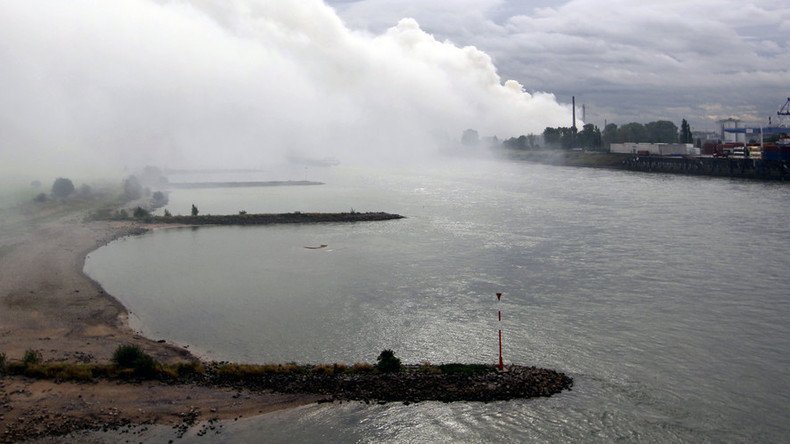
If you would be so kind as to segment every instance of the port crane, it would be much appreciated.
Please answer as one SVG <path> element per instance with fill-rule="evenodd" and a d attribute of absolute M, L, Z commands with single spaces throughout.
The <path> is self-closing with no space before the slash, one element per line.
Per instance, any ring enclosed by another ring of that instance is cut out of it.
<path fill-rule="evenodd" d="M 785 127 L 790 126 L 788 124 L 790 120 L 790 98 L 788 98 L 784 105 L 777 112 L 777 116 L 779 116 L 779 126 Z"/>
<path fill-rule="evenodd" d="M 777 112 L 778 122 L 772 122 L 769 116 L 768 126 L 760 127 L 754 127 L 750 128 L 746 127 L 727 128 L 723 128 L 723 131 L 727 133 L 740 134 L 762 134 L 766 136 L 778 134 L 786 134 L 790 132 L 790 97 Z"/>

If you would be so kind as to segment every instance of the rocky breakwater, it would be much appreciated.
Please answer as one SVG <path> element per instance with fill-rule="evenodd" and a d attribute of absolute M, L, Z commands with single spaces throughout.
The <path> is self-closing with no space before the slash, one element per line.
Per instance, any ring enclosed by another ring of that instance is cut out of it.
<path fill-rule="evenodd" d="M 356 212 L 334 213 L 309 213 L 296 212 L 292 213 L 268 214 L 209 215 L 185 216 L 148 216 L 144 221 L 148 223 L 190 225 L 260 225 L 283 224 L 330 223 L 364 222 L 403 219 L 401 215 L 382 212 Z"/>
<path fill-rule="evenodd" d="M 264 371 L 256 371 L 253 366 L 246 366 L 246 371 L 233 364 L 215 364 L 207 366 L 206 379 L 211 384 L 234 387 L 239 389 L 270 390 L 283 393 L 306 393 L 326 396 L 325 401 L 346 400 L 355 400 L 367 402 L 401 402 L 440 401 L 444 402 L 471 401 L 487 402 L 551 396 L 572 388 L 573 380 L 563 373 L 543 368 L 512 365 L 500 372 L 494 365 L 467 364 L 423 365 L 405 365 L 399 372 L 383 373 L 373 369 L 359 369 L 334 366 L 311 366 L 291 368 L 280 372 L 270 367 Z"/>

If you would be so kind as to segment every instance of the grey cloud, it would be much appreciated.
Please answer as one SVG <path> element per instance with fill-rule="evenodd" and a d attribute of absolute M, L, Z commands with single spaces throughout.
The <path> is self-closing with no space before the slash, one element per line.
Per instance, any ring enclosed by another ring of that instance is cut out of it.
<path fill-rule="evenodd" d="M 593 123 L 603 124 L 603 120 L 622 122 L 666 118 L 678 121 L 685 116 L 697 127 L 715 127 L 714 120 L 724 115 L 763 120 L 774 113 L 790 92 L 790 34 L 787 24 L 790 19 L 790 6 L 774 1 L 751 1 L 711 0 L 691 2 L 582 0 L 539 2 L 509 0 L 472 3 L 450 2 L 422 10 L 409 9 L 425 29 L 440 39 L 449 39 L 461 45 L 474 45 L 490 54 L 503 77 L 517 79 L 530 91 L 551 91 L 565 100 L 572 94 L 587 104 Z M 351 23 L 364 23 L 369 19 L 373 27 L 400 15 L 399 6 L 412 6 L 412 1 L 363 0 L 337 7 L 341 15 Z M 723 113 L 707 112 L 714 103 Z"/>
<path fill-rule="evenodd" d="M 350 31 L 332 9 L 318 0 L 294 2 L 286 0 L 116 0 L 112 2 L 27 0 L 6 0 L 0 10 L 0 83 L 5 91 L 0 106 L 0 169 L 49 165 L 61 168 L 78 165 L 113 168 L 150 162 L 192 166 L 256 166 L 280 161 L 293 151 L 310 156 L 335 156 L 345 160 L 390 161 L 419 158 L 435 151 L 447 137 L 457 137 L 465 128 L 476 127 L 484 134 L 514 135 L 567 121 L 571 110 L 549 94 L 528 94 L 516 82 L 503 82 L 487 54 L 434 39 L 411 20 L 399 20 L 383 31 L 367 33 Z M 469 0 L 470 7 L 484 1 Z"/>

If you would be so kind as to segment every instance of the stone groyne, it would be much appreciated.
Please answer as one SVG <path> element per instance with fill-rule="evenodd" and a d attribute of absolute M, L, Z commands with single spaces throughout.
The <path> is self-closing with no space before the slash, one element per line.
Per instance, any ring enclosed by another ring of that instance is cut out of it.
<path fill-rule="evenodd" d="M 182 216 L 150 216 L 143 219 L 145 223 L 188 225 L 261 225 L 284 224 L 333 223 L 364 222 L 402 219 L 405 216 L 382 212 L 312 213 L 295 212 L 293 213 L 267 214 L 210 215 Z"/>
<path fill-rule="evenodd" d="M 341 371 L 331 366 L 317 366 L 304 371 L 276 372 L 237 371 L 235 365 L 209 364 L 203 379 L 207 384 L 254 390 L 270 390 L 282 393 L 294 393 L 324 395 L 327 402 L 342 400 L 372 402 L 410 402 L 433 401 L 450 402 L 467 401 L 488 402 L 551 396 L 572 388 L 574 380 L 561 372 L 548 369 L 515 365 L 507 366 L 504 371 L 498 371 L 494 365 L 471 364 L 429 365 L 405 365 L 398 373 L 380 373 L 376 371 Z"/>
<path fill-rule="evenodd" d="M 183 183 L 171 183 L 167 184 L 166 188 L 177 189 L 194 189 L 217 188 L 235 188 L 258 187 L 270 187 L 293 186 L 310 186 L 325 185 L 321 182 L 309 181 L 254 181 L 240 182 L 205 182 Z"/>

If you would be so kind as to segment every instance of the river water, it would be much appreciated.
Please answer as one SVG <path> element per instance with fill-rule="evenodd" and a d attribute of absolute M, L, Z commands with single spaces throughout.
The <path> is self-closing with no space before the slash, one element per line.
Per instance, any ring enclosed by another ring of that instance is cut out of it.
<path fill-rule="evenodd" d="M 253 441 L 265 435 L 267 441 L 352 442 L 390 441 L 473 442 L 657 440 L 708 441 L 784 441 L 790 433 L 790 224 L 790 188 L 777 184 L 478 160 L 422 168 L 359 170 L 343 168 L 305 171 L 305 179 L 326 181 L 324 186 L 173 191 L 169 209 L 185 215 L 194 202 L 204 214 L 298 211 L 388 211 L 408 216 L 404 220 L 356 224 L 168 229 L 114 242 L 88 255 L 85 270 L 128 308 L 145 335 L 179 342 L 212 359 L 254 362 L 372 362 L 383 348 L 391 348 L 406 362 L 495 362 L 497 358 L 497 309 L 502 309 L 505 361 L 560 369 L 575 378 L 574 390 L 548 399 L 492 403 L 344 404 L 312 406 L 226 424 L 221 440 Z M 322 250 L 303 248 L 326 244 Z M 494 293 L 505 293 L 499 304 Z"/>

